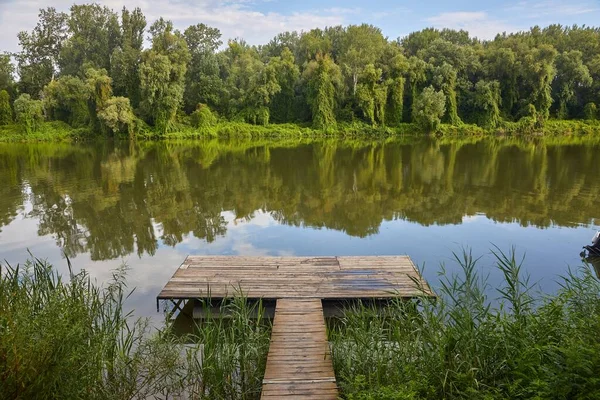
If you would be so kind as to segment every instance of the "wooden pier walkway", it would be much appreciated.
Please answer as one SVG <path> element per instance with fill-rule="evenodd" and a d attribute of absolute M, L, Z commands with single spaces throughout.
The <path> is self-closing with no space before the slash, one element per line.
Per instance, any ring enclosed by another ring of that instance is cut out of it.
<path fill-rule="evenodd" d="M 338 395 L 327 336 L 321 300 L 317 299 L 278 299 L 275 314 L 268 357 L 264 379 L 261 399 L 268 400 L 284 398 L 327 399 L 336 400 Z"/>
<path fill-rule="evenodd" d="M 243 257 L 221 256 L 189 256 L 177 270 L 158 296 L 157 300 L 171 300 L 179 309 L 182 302 L 194 299 L 223 299 L 241 294 L 249 299 L 276 300 L 275 313 L 261 399 L 337 399 L 338 395 L 326 332 L 322 300 L 376 299 L 407 298 L 433 294 L 408 256 L 336 257 Z"/>

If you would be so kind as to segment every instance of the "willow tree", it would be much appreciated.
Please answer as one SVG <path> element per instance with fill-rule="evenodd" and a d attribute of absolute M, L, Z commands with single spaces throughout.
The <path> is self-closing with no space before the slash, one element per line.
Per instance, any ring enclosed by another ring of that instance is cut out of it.
<path fill-rule="evenodd" d="M 22 94 L 15 100 L 14 105 L 15 117 L 17 122 L 22 125 L 26 133 L 29 134 L 38 130 L 43 120 L 43 105 L 41 100 L 33 100 L 29 94 Z"/>
<path fill-rule="evenodd" d="M 556 71 L 554 63 L 557 53 L 553 46 L 549 45 L 542 45 L 531 50 L 525 54 L 521 65 L 523 69 L 522 73 L 524 80 L 523 90 L 527 91 L 523 93 L 521 98 L 527 102 L 525 108 L 527 104 L 531 104 L 535 107 L 539 122 L 542 122 L 548 119 L 553 100 L 551 86 L 556 74 Z"/>
<path fill-rule="evenodd" d="M 432 68 L 432 81 L 437 89 L 443 91 L 446 97 L 446 113 L 444 119 L 444 121 L 453 125 L 458 125 L 462 122 L 458 115 L 457 96 L 456 90 L 457 80 L 457 70 L 447 63 L 445 61 L 442 65 Z"/>
<path fill-rule="evenodd" d="M 382 71 L 371 64 L 366 66 L 360 78 L 356 94 L 358 104 L 364 116 L 371 125 L 375 125 L 377 122 L 383 125 L 385 124 L 385 107 L 387 99 L 387 85 L 382 82 L 380 83 Z"/>
<path fill-rule="evenodd" d="M 170 129 L 175 119 L 177 111 L 182 104 L 187 64 L 190 58 L 188 49 L 185 40 L 179 31 L 173 30 L 172 22 L 161 18 L 151 26 L 150 31 L 152 38 L 152 48 L 143 53 L 140 69 L 141 102 L 140 107 L 143 115 L 148 123 L 153 124 L 159 133 L 164 134 Z"/>
<path fill-rule="evenodd" d="M 441 91 L 436 91 L 431 85 L 422 91 L 417 98 L 414 105 L 414 118 L 416 123 L 426 132 L 431 132 L 437 130 L 441 122 L 441 119 L 445 112 L 446 95 Z"/>
<path fill-rule="evenodd" d="M 502 100 L 502 109 L 507 117 L 512 116 L 514 106 L 518 100 L 518 89 L 517 84 L 518 70 L 516 67 L 516 57 L 514 51 L 509 48 L 495 48 L 487 50 L 483 55 L 482 68 L 488 80 L 494 80 L 499 82 Z"/>
<path fill-rule="evenodd" d="M 575 89 L 584 88 L 591 86 L 593 81 L 588 68 L 583 62 L 581 52 L 577 50 L 571 51 L 562 53 L 557 56 L 555 64 L 556 68 L 556 77 L 554 81 L 554 86 L 558 103 L 557 118 L 564 119 L 568 117 L 568 106 L 575 101 Z"/>
<path fill-rule="evenodd" d="M 409 93 L 408 99 L 409 103 L 407 108 L 409 111 L 406 120 L 410 122 L 414 120 L 413 114 L 414 110 L 414 105 L 419 92 L 421 85 L 426 81 L 427 77 L 426 73 L 428 66 L 426 62 L 415 56 L 411 56 L 408 60 L 407 80 L 409 85 Z"/>
<path fill-rule="evenodd" d="M 336 86 L 340 85 L 341 73 L 339 68 L 328 55 L 318 55 L 316 59 L 308 64 L 304 72 L 305 78 L 308 83 L 307 94 L 307 100 L 312 112 L 312 116 L 313 126 L 318 129 L 332 129 L 336 127 L 335 106 Z"/>
<path fill-rule="evenodd" d="M 92 125 L 97 129 L 101 130 L 100 120 L 98 118 L 98 113 L 105 107 L 107 102 L 112 97 L 112 80 L 104 69 L 98 70 L 90 68 L 86 72 L 86 83 L 89 89 L 89 94 L 88 107 Z"/>
<path fill-rule="evenodd" d="M 474 101 L 474 105 L 478 112 L 478 118 L 477 123 L 481 126 L 488 128 L 496 128 L 501 120 L 500 111 L 501 101 L 499 81 L 490 81 L 480 80 L 475 84 Z"/>
<path fill-rule="evenodd" d="M 133 138 L 134 134 L 135 121 L 135 117 L 128 98 L 122 97 L 112 97 L 105 101 L 102 108 L 98 112 L 98 118 L 108 129 L 113 135 L 122 137 Z"/>
<path fill-rule="evenodd" d="M 387 104 L 385 116 L 386 124 L 392 126 L 396 126 L 403 121 L 404 105 L 404 95 L 406 79 L 405 76 L 407 74 L 409 66 L 408 61 L 402 54 L 397 54 L 391 58 L 388 66 L 387 99 Z"/>

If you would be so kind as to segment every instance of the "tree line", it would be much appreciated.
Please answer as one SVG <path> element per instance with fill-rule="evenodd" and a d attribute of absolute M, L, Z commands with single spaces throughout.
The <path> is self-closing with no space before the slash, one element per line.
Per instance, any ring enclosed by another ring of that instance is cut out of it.
<path fill-rule="evenodd" d="M 272 123 L 299 123 L 323 130 L 335 130 L 339 124 L 361 123 L 379 127 L 395 127 L 411 122 L 427 131 L 435 131 L 442 122 L 451 125 L 473 124 L 488 129 L 510 126 L 541 128 L 549 118 L 596 120 L 600 91 L 600 32 L 598 28 L 554 25 L 511 34 L 503 33 L 488 41 L 472 38 L 467 31 L 427 28 L 394 41 L 384 37 L 380 29 L 368 24 L 330 27 L 302 32 L 283 32 L 264 45 L 251 46 L 242 39 L 229 40 L 224 47 L 220 31 L 200 23 L 181 31 L 174 29 L 172 22 L 160 18 L 149 26 L 140 8 L 118 12 L 97 4 L 72 5 L 69 13 L 58 12 L 52 7 L 40 10 L 38 22 L 31 32 L 19 32 L 20 53 L 0 55 L 0 124 L 19 123 L 27 133 L 39 129 L 44 121 L 63 121 L 75 128 L 89 128 L 94 132 L 120 136 L 132 136 L 141 131 L 148 130 L 161 134 L 188 126 L 199 129 L 209 127 L 220 121 L 237 121 L 260 125 Z M 145 34 L 150 45 L 145 47 Z"/>

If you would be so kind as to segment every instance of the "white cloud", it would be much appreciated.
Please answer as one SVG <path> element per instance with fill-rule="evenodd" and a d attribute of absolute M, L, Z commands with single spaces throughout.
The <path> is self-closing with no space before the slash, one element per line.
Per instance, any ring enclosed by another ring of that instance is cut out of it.
<path fill-rule="evenodd" d="M 121 0 L 101 0 L 97 2 L 118 11 L 125 5 L 129 10 L 140 6 L 150 24 L 160 16 L 172 20 L 176 28 L 184 30 L 187 26 L 201 22 L 220 29 L 225 43 L 229 38 L 242 37 L 250 44 L 260 44 L 265 43 L 282 31 L 305 30 L 321 27 L 343 24 L 345 15 L 357 13 L 359 9 L 343 8 L 333 8 L 319 12 L 312 11 L 283 14 L 275 12 L 261 12 L 256 10 L 257 2 L 246 0 L 225 1 L 219 0 L 184 1 L 178 0 L 132 0 L 125 2 Z M 47 7 L 50 3 L 40 0 L 27 0 L 29 1 L 0 2 L 0 24 L 3 33 L 0 39 L 0 50 L 18 51 L 17 33 L 22 30 L 30 30 L 36 25 L 38 9 Z M 66 12 L 73 3 L 72 0 L 55 0 L 51 5 L 58 10 Z"/>
<path fill-rule="evenodd" d="M 484 11 L 468 12 L 464 10 L 459 12 L 445 12 L 432 17 L 426 18 L 425 21 L 431 24 L 436 28 L 462 29 L 468 31 L 471 36 L 481 39 L 493 39 L 497 33 L 518 31 L 517 28 L 500 20 L 492 18 Z"/>

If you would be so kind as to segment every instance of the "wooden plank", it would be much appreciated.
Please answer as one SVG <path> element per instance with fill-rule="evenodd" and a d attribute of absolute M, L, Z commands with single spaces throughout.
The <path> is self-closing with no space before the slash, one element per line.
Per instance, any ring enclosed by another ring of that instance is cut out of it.
<path fill-rule="evenodd" d="M 326 331 L 321 299 L 295 299 L 281 298 L 277 301 L 269 351 L 263 385 L 261 399 L 293 399 L 291 398 L 334 400 L 338 399 L 338 394 Z"/>
<path fill-rule="evenodd" d="M 250 298 L 262 298 L 275 299 L 284 297 L 299 298 L 316 298 L 331 299 L 412 297 L 425 294 L 432 295 L 431 290 L 408 256 L 317 257 L 249 257 L 227 256 L 188 256 L 159 294 L 158 299 L 197 298 L 220 298 L 231 297 L 242 294 Z M 425 292 L 420 291 L 414 281 L 418 282 Z"/>

